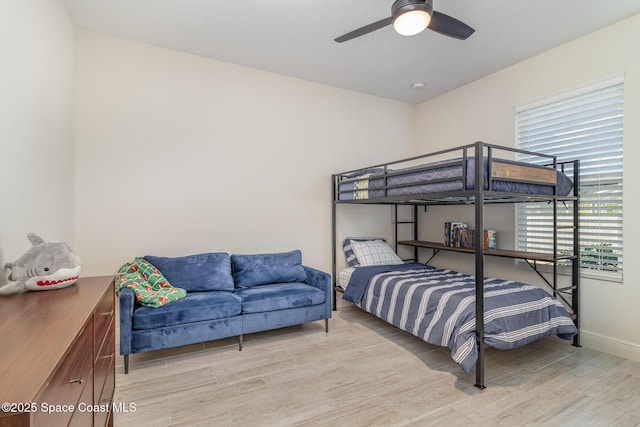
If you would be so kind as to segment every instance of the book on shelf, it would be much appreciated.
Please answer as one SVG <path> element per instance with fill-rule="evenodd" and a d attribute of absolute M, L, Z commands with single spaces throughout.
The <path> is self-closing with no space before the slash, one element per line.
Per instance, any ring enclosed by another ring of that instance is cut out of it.
<path fill-rule="evenodd" d="M 463 231 L 467 229 L 467 225 L 463 222 L 456 221 L 454 222 L 445 222 L 445 235 L 444 242 L 445 246 L 461 247 L 461 236 L 463 233 Z"/>
<path fill-rule="evenodd" d="M 496 230 L 488 229 L 490 230 L 484 230 L 484 248 L 487 249 L 496 249 L 497 247 L 497 234 Z"/>
<path fill-rule="evenodd" d="M 466 230 L 462 230 L 460 237 L 460 247 L 467 248 L 474 248 L 475 230 L 469 229 L 464 229 Z"/>
<path fill-rule="evenodd" d="M 475 230 L 468 228 L 466 223 L 454 221 L 456 222 L 445 222 L 444 233 L 444 245 L 450 247 L 473 248 L 475 247 Z M 492 229 L 484 230 L 484 249 L 497 249 L 497 231 Z"/>

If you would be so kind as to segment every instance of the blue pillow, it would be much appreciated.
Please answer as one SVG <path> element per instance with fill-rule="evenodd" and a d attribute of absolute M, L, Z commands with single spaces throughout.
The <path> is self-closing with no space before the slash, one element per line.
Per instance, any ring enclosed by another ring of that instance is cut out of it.
<path fill-rule="evenodd" d="M 260 285 L 279 283 L 283 283 L 300 282 L 305 283 L 307 279 L 306 273 L 302 265 L 302 256 L 300 250 L 295 250 L 290 252 L 269 254 L 245 255 L 231 255 L 231 261 L 233 268 L 233 274 L 235 286 L 239 288 L 245 288 Z"/>
<path fill-rule="evenodd" d="M 228 253 L 205 253 L 180 257 L 170 257 L 146 256 L 143 258 L 159 269 L 172 286 L 179 287 L 191 291 L 208 291 L 212 290 L 229 291 L 233 291 L 234 287 L 231 269 L 230 257 Z"/>

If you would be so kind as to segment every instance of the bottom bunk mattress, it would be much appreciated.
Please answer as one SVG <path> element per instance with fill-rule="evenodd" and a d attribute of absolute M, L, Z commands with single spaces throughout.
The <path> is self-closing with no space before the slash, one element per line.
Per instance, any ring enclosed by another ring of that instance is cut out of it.
<path fill-rule="evenodd" d="M 352 273 L 343 296 L 346 300 L 403 330 L 432 344 L 449 347 L 453 358 L 467 374 L 472 371 L 478 357 L 478 351 L 475 322 L 475 277 L 450 270 L 439 269 L 422 264 L 413 263 L 398 265 L 357 267 Z M 498 349 L 511 349 L 522 346 L 546 336 L 555 335 L 569 341 L 578 331 L 564 306 L 543 289 L 518 282 L 489 278 L 484 281 L 484 343 Z"/>

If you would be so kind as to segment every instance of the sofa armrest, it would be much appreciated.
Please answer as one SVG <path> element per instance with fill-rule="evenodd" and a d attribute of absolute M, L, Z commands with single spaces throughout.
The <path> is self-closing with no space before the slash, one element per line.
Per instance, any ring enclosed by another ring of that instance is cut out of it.
<path fill-rule="evenodd" d="M 130 354 L 132 350 L 132 322 L 133 310 L 135 303 L 135 296 L 132 290 L 128 288 L 123 288 L 119 293 L 118 299 L 119 301 L 119 313 L 120 335 L 120 354 L 125 355 Z"/>
<path fill-rule="evenodd" d="M 323 291 L 325 295 L 326 314 L 326 318 L 331 318 L 331 276 L 327 273 L 308 266 L 303 265 L 303 267 L 307 276 L 307 284 L 315 287 Z"/>

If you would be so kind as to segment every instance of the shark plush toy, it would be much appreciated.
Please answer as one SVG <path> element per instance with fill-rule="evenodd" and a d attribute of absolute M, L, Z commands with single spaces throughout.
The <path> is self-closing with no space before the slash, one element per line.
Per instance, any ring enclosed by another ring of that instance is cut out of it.
<path fill-rule="evenodd" d="M 69 286 L 75 283 L 79 276 L 81 268 L 81 262 L 79 257 L 67 243 L 54 241 L 45 242 L 42 237 L 30 232 L 27 237 L 33 246 L 13 263 L 7 263 L 4 267 L 12 271 L 9 277 L 10 282 L 4 286 L 0 287 L 0 295 L 9 295 L 29 290 L 48 290 L 57 289 Z"/>

